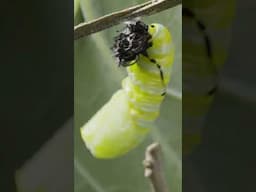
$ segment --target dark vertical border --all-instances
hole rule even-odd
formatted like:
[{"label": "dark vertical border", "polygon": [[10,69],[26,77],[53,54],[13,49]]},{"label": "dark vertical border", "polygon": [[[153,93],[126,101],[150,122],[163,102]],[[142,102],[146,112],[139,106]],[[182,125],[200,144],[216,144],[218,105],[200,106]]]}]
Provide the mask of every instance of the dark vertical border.
[{"label": "dark vertical border", "polygon": [[[245,192],[256,191],[255,180],[255,164],[256,160],[255,139],[256,131],[255,127],[256,101],[256,97],[255,86],[256,82],[255,69],[255,51],[256,37],[255,39],[256,26],[254,22],[256,14],[256,5],[255,1],[249,0],[236,0],[235,11],[229,35],[217,30],[206,27],[212,24],[203,21],[215,20],[220,23],[226,21],[227,17],[220,17],[220,15],[228,15],[231,9],[226,2],[217,0],[211,1],[187,1],[183,0],[183,7],[198,11],[209,16],[201,17],[186,10],[183,15],[189,16],[195,18],[200,18],[203,22],[197,21],[194,22],[202,32],[202,39],[205,39],[206,49],[199,57],[203,57],[216,54],[216,51],[223,51],[215,46],[218,42],[214,38],[222,38],[224,43],[231,36],[231,41],[227,49],[228,56],[223,66],[219,70],[219,77],[216,89],[214,89],[214,99],[206,116],[206,120],[201,132],[201,139],[197,146],[188,154],[183,153],[183,192],[199,192],[203,191],[212,192]],[[194,31],[183,30],[183,70],[185,67],[186,56],[198,50],[188,48],[185,37],[191,35]],[[188,109],[198,110],[198,105],[194,105],[193,108],[186,102],[186,97],[191,97],[183,91],[183,120],[187,116],[184,112]],[[218,4],[219,8],[208,14],[207,9],[203,10],[203,8],[208,6],[207,2]],[[183,84],[184,90],[189,89],[193,91],[193,87],[188,87],[186,78],[189,74],[184,70],[183,73]],[[183,145],[189,145],[190,142],[183,129]],[[212,35],[208,40],[204,37],[206,31]],[[211,43],[213,44],[212,48],[213,54],[209,54]],[[187,23],[183,22],[183,29],[187,29]],[[199,86],[197,88],[203,88]]]},{"label": "dark vertical border", "polygon": [[[59,0],[55,1],[47,0],[45,1],[11,1],[1,5],[3,10],[1,18],[6,19],[1,24],[1,45],[3,49],[1,52],[1,66],[4,66],[1,77],[2,90],[1,95],[2,122],[1,127],[1,158],[0,171],[3,175],[1,177],[0,186],[3,187],[0,191],[16,191],[14,176],[15,171],[24,165],[27,160],[32,158],[47,141],[62,127],[65,122],[73,116],[73,9],[73,1],[69,0]],[[62,172],[63,177],[69,177],[73,182],[73,151],[66,151],[71,157],[66,166],[66,170]],[[73,144],[73,132],[71,132],[67,142]],[[73,146],[66,150],[73,150]]]}]

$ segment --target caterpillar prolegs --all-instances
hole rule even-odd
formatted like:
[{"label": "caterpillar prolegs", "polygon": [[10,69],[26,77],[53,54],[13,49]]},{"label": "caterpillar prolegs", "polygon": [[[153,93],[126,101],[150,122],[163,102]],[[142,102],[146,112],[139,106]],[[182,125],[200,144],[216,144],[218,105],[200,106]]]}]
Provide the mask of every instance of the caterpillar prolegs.
[{"label": "caterpillar prolegs", "polygon": [[87,147],[95,158],[114,158],[123,155],[137,146],[144,138],[153,126],[155,121],[158,117],[161,104],[164,98],[164,91],[170,80],[170,76],[174,57],[174,47],[171,35],[167,28],[160,24],[155,23],[147,25],[140,21],[128,22],[125,28],[115,39],[115,43],[113,47],[114,54],[118,62],[119,66],[127,67],[128,76],[122,82],[122,88],[117,91],[111,98],[86,124],[81,127],[81,136]]}]

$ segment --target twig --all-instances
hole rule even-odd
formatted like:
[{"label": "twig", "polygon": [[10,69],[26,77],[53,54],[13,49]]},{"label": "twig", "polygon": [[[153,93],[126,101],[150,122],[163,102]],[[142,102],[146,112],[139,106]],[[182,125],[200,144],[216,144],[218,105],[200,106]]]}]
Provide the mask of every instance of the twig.
[{"label": "twig", "polygon": [[147,147],[145,154],[145,159],[143,162],[143,164],[145,168],[144,176],[150,179],[151,185],[153,189],[154,192],[169,192],[164,175],[163,170],[161,158],[161,149],[159,143],[153,143]]},{"label": "twig", "polygon": [[88,22],[82,23],[74,27],[74,39],[76,40],[80,38],[103,30],[118,24],[126,20],[127,20],[141,16],[150,15],[170,8],[175,6],[179,4],[181,4],[181,0],[153,0],[142,4],[125,9],[120,11],[114,12],[104,16]]}]

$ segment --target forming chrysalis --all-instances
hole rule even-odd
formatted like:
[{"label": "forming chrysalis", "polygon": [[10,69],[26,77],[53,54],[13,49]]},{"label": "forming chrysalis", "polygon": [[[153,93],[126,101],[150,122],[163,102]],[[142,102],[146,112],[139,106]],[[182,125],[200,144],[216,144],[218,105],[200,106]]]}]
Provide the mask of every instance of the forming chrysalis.
[{"label": "forming chrysalis", "polygon": [[81,131],[82,138],[93,156],[97,158],[114,158],[122,155],[134,148],[141,142],[153,126],[153,124],[159,115],[160,106],[164,98],[165,90],[169,82],[174,56],[174,47],[171,35],[167,28],[160,24],[155,23],[148,25],[139,20],[126,23],[125,27],[115,39],[113,50],[118,66],[127,67],[128,76],[122,82],[122,88],[117,91],[111,98],[86,124],[82,126]]}]

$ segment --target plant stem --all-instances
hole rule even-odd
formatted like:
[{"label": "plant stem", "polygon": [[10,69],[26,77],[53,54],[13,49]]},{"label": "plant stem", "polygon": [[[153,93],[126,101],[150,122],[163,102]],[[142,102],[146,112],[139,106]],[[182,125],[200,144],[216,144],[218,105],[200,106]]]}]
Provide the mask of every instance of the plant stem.
[{"label": "plant stem", "polygon": [[74,39],[76,40],[83,37],[103,30],[109,28],[122,22],[126,20],[129,20],[140,16],[151,15],[158,12],[168,9],[175,6],[179,4],[181,4],[181,0],[153,0],[131,7],[127,8],[123,10],[115,12],[109,14],[88,22],[82,23],[74,27]]},{"label": "plant stem", "polygon": [[164,175],[163,170],[163,168],[161,158],[161,149],[159,143],[153,143],[147,147],[145,154],[145,160],[143,161],[144,169],[145,167],[144,176],[148,178],[149,178],[153,191],[154,192],[169,192]]}]

